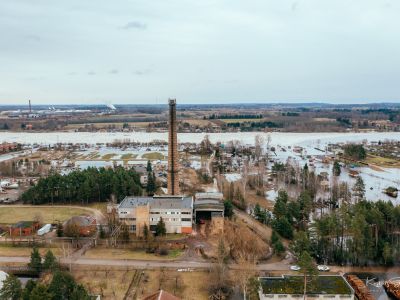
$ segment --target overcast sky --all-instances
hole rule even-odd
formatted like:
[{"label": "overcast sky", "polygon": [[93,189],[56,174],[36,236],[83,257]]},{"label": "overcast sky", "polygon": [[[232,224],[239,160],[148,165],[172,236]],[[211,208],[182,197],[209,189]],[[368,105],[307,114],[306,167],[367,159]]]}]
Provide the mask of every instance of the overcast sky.
[{"label": "overcast sky", "polygon": [[291,102],[328,102],[333,103],[400,102],[400,0],[186,0],[116,0],[0,0],[0,104],[24,104],[30,99],[35,103],[115,103],[164,103],[168,97],[176,97],[179,103]]}]

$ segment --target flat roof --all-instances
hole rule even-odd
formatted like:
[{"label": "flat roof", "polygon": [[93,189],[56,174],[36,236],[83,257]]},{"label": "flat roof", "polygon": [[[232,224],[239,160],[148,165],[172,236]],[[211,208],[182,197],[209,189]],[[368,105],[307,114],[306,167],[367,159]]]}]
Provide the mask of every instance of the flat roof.
[{"label": "flat roof", "polygon": [[[296,275],[283,275],[280,277],[260,277],[259,279],[263,294],[303,294],[304,290],[304,277]],[[312,280],[312,284],[308,283],[307,286],[307,294],[312,295],[322,294],[339,295],[347,295],[354,294],[354,291],[343,277],[339,275],[320,275],[313,278],[314,279],[309,278],[308,281]]]},{"label": "flat roof", "polygon": [[120,204],[118,208],[123,209],[127,209],[134,208],[140,206],[149,205],[151,209],[183,209],[181,208],[192,209],[193,207],[193,198],[184,196],[160,196],[148,197],[127,196]]},{"label": "flat roof", "polygon": [[202,193],[196,193],[195,196],[196,201],[198,201],[200,199],[209,199],[222,200],[223,198],[223,194],[219,192],[204,192]]}]

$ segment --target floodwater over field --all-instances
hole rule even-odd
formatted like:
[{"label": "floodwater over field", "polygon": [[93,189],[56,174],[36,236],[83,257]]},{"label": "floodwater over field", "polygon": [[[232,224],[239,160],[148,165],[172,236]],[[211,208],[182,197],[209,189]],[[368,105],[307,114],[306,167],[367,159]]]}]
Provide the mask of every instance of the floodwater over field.
[{"label": "floodwater over field", "polygon": [[[270,133],[252,132],[236,132],[232,133],[178,133],[178,139],[180,143],[192,142],[193,143],[199,143],[207,134],[213,143],[218,142],[225,143],[229,141],[236,140],[240,141],[245,144],[254,144],[255,136],[260,135],[266,139],[270,136],[272,145],[280,145],[285,146],[296,145],[300,145],[304,146],[309,145],[322,145],[330,143],[349,142],[360,142],[364,140],[370,141],[387,140],[400,140],[400,132],[377,132],[355,133],[297,133],[275,132]],[[0,142],[16,142],[26,144],[43,144],[68,143],[86,143],[90,144],[103,143],[110,143],[117,140],[122,141],[127,140],[144,143],[156,140],[168,141],[168,133],[150,132],[138,132],[126,133],[118,132],[114,133],[110,132],[102,133],[98,132],[94,133],[84,132],[42,132],[38,133],[34,132],[0,132]]]},{"label": "floodwater over field", "polygon": [[[131,155],[128,162],[132,163],[148,159],[146,155],[150,150],[158,153],[165,158],[167,154],[166,147],[162,145],[158,146],[151,146],[152,150],[141,146],[131,149],[122,150],[103,146],[99,147],[95,144],[111,143],[117,141],[123,142],[125,141],[145,143],[157,140],[162,141],[167,141],[168,133],[150,132],[115,133],[109,132],[104,133],[72,132],[54,132],[46,133],[24,132],[0,132],[0,142],[16,142],[24,144],[37,144],[46,145],[58,143],[82,143],[94,145],[77,152],[86,158],[76,158],[76,163],[80,168],[108,166],[112,165],[113,161],[119,164],[124,155]],[[327,154],[326,146],[330,144],[352,142],[373,142],[389,140],[400,141],[400,132],[369,132],[357,133],[353,132],[343,133],[297,133],[275,132],[270,133],[252,132],[237,132],[233,133],[178,133],[178,139],[180,143],[199,143],[207,134],[212,143],[220,142],[224,144],[235,139],[244,144],[254,144],[256,135],[262,135],[266,142],[270,137],[270,145],[276,147],[276,155],[274,159],[285,162],[289,159],[294,160],[302,166],[310,161],[307,157],[316,157]],[[400,203],[400,199],[391,198],[382,191],[390,185],[400,189],[400,169],[384,168],[380,172],[367,167],[356,167],[352,169],[359,171],[365,183],[367,200],[376,201],[380,199],[386,201],[390,200],[396,204]],[[317,159],[313,162],[316,173],[325,172],[329,174],[330,182],[332,182],[332,163],[326,165]],[[354,184],[355,179],[349,176],[349,168],[344,168],[338,180],[348,182],[350,187]],[[267,199],[275,199],[277,191],[280,187],[275,187],[277,189],[268,191]],[[293,146],[300,146],[304,149],[301,154],[293,152]],[[4,158],[0,157],[0,160],[10,159],[13,154],[7,154]],[[90,152],[94,153],[91,158]]]},{"label": "floodwater over field", "polygon": [[[400,189],[400,168],[384,168],[380,171],[375,170],[368,167],[343,167],[340,176],[336,177],[333,174],[333,162],[328,163],[324,163],[320,160],[316,159],[312,161],[313,166],[309,168],[319,174],[326,171],[330,184],[335,180],[339,182],[347,182],[350,188],[355,184],[357,178],[354,178],[349,175],[349,171],[352,170],[358,171],[365,184],[365,196],[367,200],[372,201],[382,200],[387,201],[391,201],[395,204],[400,204],[400,199],[391,197],[382,192],[383,190],[390,186],[396,187]],[[323,152],[312,147],[316,145],[311,144],[306,145],[302,144],[304,148],[303,154],[298,153],[288,148],[283,151],[279,148],[273,155],[271,152],[271,157],[284,163],[289,159],[293,162],[298,163],[302,168],[307,162],[310,166],[310,162],[307,156],[316,157],[326,154],[332,154],[327,151]],[[267,192],[267,199],[274,200],[277,195],[277,191],[281,188],[285,188],[285,184]],[[321,193],[322,198],[327,198]]]}]

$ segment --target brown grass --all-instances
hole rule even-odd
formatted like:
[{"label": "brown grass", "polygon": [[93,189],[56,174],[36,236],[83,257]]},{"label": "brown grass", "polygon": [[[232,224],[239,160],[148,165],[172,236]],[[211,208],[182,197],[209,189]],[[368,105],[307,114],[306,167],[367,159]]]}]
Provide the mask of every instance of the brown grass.
[{"label": "brown grass", "polygon": [[75,267],[72,272],[75,279],[89,290],[91,294],[98,294],[102,295],[102,299],[123,299],[136,272],[143,272],[141,279],[136,289],[136,298],[141,299],[156,292],[160,289],[162,289],[183,299],[194,300],[204,300],[208,299],[209,274],[207,271],[179,272],[171,270],[144,270],[146,271],[110,267],[105,269],[90,268],[82,267]]},{"label": "brown grass", "polygon": [[378,167],[379,167],[400,168],[400,161],[395,159],[382,157],[378,156],[370,155],[369,154],[365,160],[366,163],[374,165]]},{"label": "brown grass", "polygon": [[[28,247],[15,246],[9,245],[0,245],[0,255],[5,257],[9,256],[18,257],[29,257],[32,251],[32,248]],[[59,256],[62,254],[62,250],[57,247],[53,248],[45,247],[43,248],[39,248],[39,253],[40,251],[41,256],[44,256],[48,250],[52,251],[54,255]]]},{"label": "brown grass", "polygon": [[104,248],[92,248],[85,252],[85,258],[100,259],[121,259],[144,260],[174,260],[180,257],[184,253],[179,250],[170,250],[168,255],[162,256],[150,253],[146,253],[145,251],[141,251],[126,249]]},{"label": "brown grass", "polygon": [[156,292],[160,289],[162,289],[183,299],[192,300],[197,300],[208,299],[208,286],[210,283],[208,279],[210,274],[206,271],[184,272],[156,270],[156,271],[145,271],[146,282],[143,282],[139,290],[139,299],[142,299],[146,296]]},{"label": "brown grass", "polygon": [[58,221],[64,221],[75,215],[88,214],[90,211],[79,208],[59,207],[43,207],[39,206],[35,207],[22,207],[4,206],[0,206],[0,222],[3,224],[13,224],[20,221],[33,221],[36,217],[40,217],[42,223],[52,223]]}]

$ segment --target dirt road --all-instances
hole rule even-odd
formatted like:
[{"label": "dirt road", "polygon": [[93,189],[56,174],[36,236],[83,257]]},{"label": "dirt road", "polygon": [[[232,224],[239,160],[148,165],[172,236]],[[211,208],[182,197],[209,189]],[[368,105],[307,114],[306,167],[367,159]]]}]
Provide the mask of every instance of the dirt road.
[{"label": "dirt road", "polygon": [[272,229],[260,223],[256,220],[246,213],[237,209],[233,209],[236,216],[250,227],[256,234],[260,236],[264,241],[269,242],[270,239],[272,234]]}]

